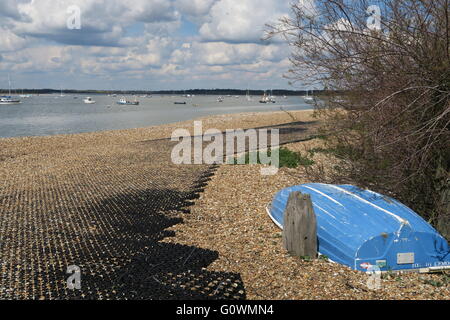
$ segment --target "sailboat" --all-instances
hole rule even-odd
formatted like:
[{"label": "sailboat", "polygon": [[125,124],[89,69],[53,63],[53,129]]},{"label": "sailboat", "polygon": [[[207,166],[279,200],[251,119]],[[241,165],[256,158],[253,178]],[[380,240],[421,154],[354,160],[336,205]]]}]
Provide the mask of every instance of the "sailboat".
[{"label": "sailboat", "polygon": [[262,98],[259,102],[262,103],[266,104],[269,103],[275,103],[275,101],[272,97],[267,95],[266,92],[265,90]]},{"label": "sailboat", "polygon": [[0,99],[0,105],[7,105],[20,104],[21,102],[20,100],[12,97],[11,94],[11,83],[9,75],[8,74],[9,91],[9,95],[7,96],[1,96]]},{"label": "sailboat", "polygon": [[305,96],[303,96],[303,98],[305,101],[306,102],[314,102],[314,98],[313,96],[309,96],[309,90],[307,90],[307,95]]},{"label": "sailboat", "polygon": [[22,95],[21,93],[20,98],[30,98],[31,96],[31,94],[24,94],[24,90],[22,88]]},{"label": "sailboat", "polygon": [[271,95],[269,97],[270,102],[275,103],[276,102],[275,99],[276,98],[273,94],[273,90],[271,88]]},{"label": "sailboat", "polygon": [[264,103],[265,104],[269,102],[269,99],[266,93],[267,92],[264,92],[263,96],[259,102],[262,103]]},{"label": "sailboat", "polygon": [[249,93],[249,89],[247,89],[246,97],[247,101],[252,101],[252,99]]}]

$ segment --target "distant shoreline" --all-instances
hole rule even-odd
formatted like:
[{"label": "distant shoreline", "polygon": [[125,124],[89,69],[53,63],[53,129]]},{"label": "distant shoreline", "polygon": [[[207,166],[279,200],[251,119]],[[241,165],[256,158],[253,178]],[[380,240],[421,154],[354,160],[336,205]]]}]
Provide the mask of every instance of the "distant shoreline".
[{"label": "distant shoreline", "polygon": [[[277,96],[293,96],[306,95],[307,93],[320,94],[324,92],[323,90],[298,90],[276,89],[259,90],[251,89],[253,90],[241,89],[200,89],[178,90],[102,90],[90,89],[86,90],[66,89],[36,89],[14,88],[10,91],[16,95],[23,94],[60,94],[61,90],[66,94],[106,94],[129,95],[181,95],[185,94],[194,95],[244,95],[248,94],[253,95],[262,95],[267,92]],[[9,89],[0,89],[0,95],[8,94]]]}]

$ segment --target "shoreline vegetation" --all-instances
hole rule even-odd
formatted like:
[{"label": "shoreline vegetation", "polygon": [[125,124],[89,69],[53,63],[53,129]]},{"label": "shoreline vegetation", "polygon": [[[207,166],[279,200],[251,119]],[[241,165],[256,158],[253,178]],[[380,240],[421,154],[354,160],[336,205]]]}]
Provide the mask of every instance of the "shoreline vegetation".
[{"label": "shoreline vegetation", "polygon": [[[331,130],[334,138],[329,140],[328,149],[338,150],[343,163],[334,174],[334,181],[355,181],[357,185],[384,194],[392,196],[419,213],[445,237],[450,240],[450,13],[449,0],[424,1],[420,0],[380,0],[372,5],[370,1],[338,1],[316,0],[313,11],[301,4],[292,4],[292,15],[281,18],[276,22],[268,26],[267,38],[282,37],[292,45],[291,67],[287,77],[297,82],[322,84],[327,90],[345,92],[345,96],[330,102],[324,112],[328,113],[327,125]],[[370,12],[374,15],[367,20],[367,16]],[[342,108],[345,112],[337,111],[336,107]]]},{"label": "shoreline vegetation", "polygon": [[[188,214],[173,212],[174,216],[181,218],[183,222],[168,227],[165,231],[174,235],[158,241],[162,244],[181,245],[217,252],[217,258],[205,268],[205,272],[223,272],[239,274],[244,284],[247,299],[446,299],[450,298],[449,277],[445,275],[427,274],[384,274],[382,280],[382,289],[369,291],[366,284],[368,278],[366,274],[321,259],[313,260],[292,257],[283,249],[281,233],[266,214],[265,207],[277,191],[287,186],[311,182],[305,169],[318,166],[325,172],[335,164],[335,159],[325,152],[319,152],[325,146],[321,137],[307,141],[287,144],[282,147],[299,154],[310,157],[312,161],[295,169],[284,167],[275,176],[261,176],[260,171],[261,165],[220,165],[197,199],[193,203]],[[53,179],[71,169],[64,159],[75,161],[81,156],[89,172],[98,172],[100,176],[105,169],[110,175],[129,162],[133,166],[133,159],[126,158],[126,148],[152,140],[170,138],[173,130],[183,128],[193,133],[193,120],[145,128],[52,136],[9,138],[0,139],[0,178],[4,181],[25,181],[28,175],[37,175],[36,170],[41,170]],[[302,111],[250,113],[211,116],[194,119],[203,121],[203,128],[230,129],[245,129],[289,123],[293,121],[304,122],[317,121],[313,110]],[[114,159],[104,166],[104,161],[90,162],[86,160],[107,155]],[[122,189],[127,190],[137,182],[125,179],[120,182]],[[29,197],[34,198],[34,192],[42,192],[39,188],[33,191],[34,186],[29,192]],[[144,177],[143,184],[153,179]],[[139,171],[141,166],[136,166],[132,171]],[[326,175],[322,180],[313,182],[326,182]],[[101,187],[93,185],[93,191]],[[43,216],[47,212],[35,212]],[[113,184],[105,189],[116,188]],[[164,168],[166,162],[159,164]]]}]

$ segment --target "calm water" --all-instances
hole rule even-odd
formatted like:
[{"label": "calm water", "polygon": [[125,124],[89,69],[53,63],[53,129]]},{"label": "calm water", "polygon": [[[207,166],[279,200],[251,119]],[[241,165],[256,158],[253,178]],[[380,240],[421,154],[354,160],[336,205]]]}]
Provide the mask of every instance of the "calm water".
[{"label": "calm water", "polygon": [[[29,98],[22,98],[22,105],[0,105],[0,137],[37,136],[78,133],[144,127],[188,120],[204,116],[219,114],[227,114],[245,112],[279,111],[281,106],[286,110],[297,110],[310,109],[311,105],[306,104],[301,97],[277,97],[275,104],[262,104],[258,102],[260,97],[252,97],[252,101],[247,101],[246,96],[234,97],[225,97],[223,102],[217,102],[217,96],[197,96],[189,98],[177,96],[165,96],[139,97],[140,106],[120,106],[115,103],[120,97],[111,97],[104,95],[91,95],[96,104],[84,104],[83,100],[86,96],[67,95],[63,97],[56,95],[42,95]],[[175,101],[186,101],[187,105],[174,105]],[[128,101],[135,98],[127,97]]]}]

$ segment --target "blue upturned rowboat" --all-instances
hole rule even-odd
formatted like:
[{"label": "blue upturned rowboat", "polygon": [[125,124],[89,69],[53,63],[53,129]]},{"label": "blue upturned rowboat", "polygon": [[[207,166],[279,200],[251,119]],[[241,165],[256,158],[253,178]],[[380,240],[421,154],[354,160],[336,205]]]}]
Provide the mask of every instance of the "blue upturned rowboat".
[{"label": "blue upturned rowboat", "polygon": [[317,225],[318,247],[320,254],[325,255],[331,260],[361,271],[367,270],[371,266],[378,266],[381,271],[398,270],[415,270],[425,272],[450,268],[450,249],[448,243],[435,229],[416,213],[404,205],[393,199],[368,190],[362,190],[354,186],[348,185],[306,184],[283,189],[276,194],[271,205],[267,209],[271,218],[279,227],[283,229],[283,218],[288,199],[290,193],[296,191],[306,194],[310,194],[317,219]]}]

